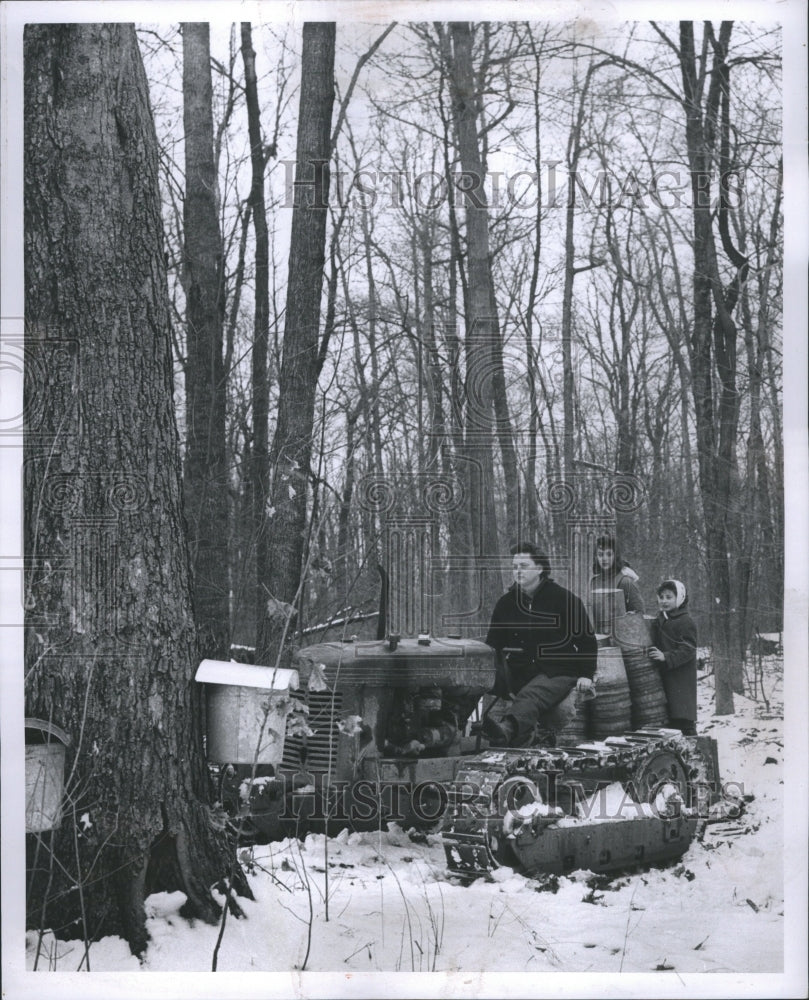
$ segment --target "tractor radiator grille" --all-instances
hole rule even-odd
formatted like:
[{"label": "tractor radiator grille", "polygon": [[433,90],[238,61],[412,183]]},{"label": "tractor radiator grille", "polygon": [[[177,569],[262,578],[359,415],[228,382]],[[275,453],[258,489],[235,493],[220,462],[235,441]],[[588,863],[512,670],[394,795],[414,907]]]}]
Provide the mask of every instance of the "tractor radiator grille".
[{"label": "tractor radiator grille", "polygon": [[335,770],[339,732],[337,725],[341,717],[342,707],[342,692],[292,691],[292,697],[309,707],[308,725],[315,733],[308,737],[286,735],[282,764],[286,768],[296,768],[302,766],[307,770],[320,771]]}]

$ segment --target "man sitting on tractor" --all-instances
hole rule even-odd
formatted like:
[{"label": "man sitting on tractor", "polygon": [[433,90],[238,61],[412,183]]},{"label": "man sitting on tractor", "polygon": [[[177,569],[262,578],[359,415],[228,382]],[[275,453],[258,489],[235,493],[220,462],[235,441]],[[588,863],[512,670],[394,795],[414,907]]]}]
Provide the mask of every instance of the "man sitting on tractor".
[{"label": "man sitting on tractor", "polygon": [[524,746],[529,743],[540,715],[560,703],[575,686],[582,695],[592,694],[597,657],[597,644],[585,607],[578,597],[552,580],[550,560],[531,543],[521,542],[511,548],[513,584],[495,605],[485,642],[499,653],[494,691],[500,698],[514,698],[508,711],[499,722],[487,714],[482,730],[494,746]]}]

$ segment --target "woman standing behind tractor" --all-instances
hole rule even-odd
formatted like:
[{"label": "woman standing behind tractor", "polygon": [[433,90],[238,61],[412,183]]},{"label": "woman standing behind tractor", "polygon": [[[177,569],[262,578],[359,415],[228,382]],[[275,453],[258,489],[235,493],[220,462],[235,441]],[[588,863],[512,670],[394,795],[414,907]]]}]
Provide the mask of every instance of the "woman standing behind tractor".
[{"label": "woman standing behind tractor", "polygon": [[615,539],[608,534],[597,537],[593,563],[593,575],[590,581],[590,591],[619,589],[624,593],[625,611],[643,614],[644,610],[644,603],[638,584],[639,577],[619,552]]}]

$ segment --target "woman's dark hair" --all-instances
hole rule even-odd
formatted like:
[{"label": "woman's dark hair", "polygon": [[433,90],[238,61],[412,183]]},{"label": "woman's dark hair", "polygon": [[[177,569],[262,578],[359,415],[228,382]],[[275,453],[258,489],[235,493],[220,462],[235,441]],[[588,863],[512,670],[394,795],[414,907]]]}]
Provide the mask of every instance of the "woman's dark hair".
[{"label": "woman's dark hair", "polygon": [[596,538],[593,559],[593,575],[601,575],[602,571],[598,561],[598,549],[610,549],[614,556],[613,565],[609,572],[616,573],[620,570],[629,566],[629,563],[623,558],[619,549],[615,538],[608,534],[602,534]]},{"label": "woman's dark hair", "polygon": [[549,576],[551,571],[551,566],[549,558],[546,554],[542,552],[531,542],[518,542],[510,547],[510,554],[513,556],[519,554],[529,555],[535,564],[542,569],[543,575]]}]

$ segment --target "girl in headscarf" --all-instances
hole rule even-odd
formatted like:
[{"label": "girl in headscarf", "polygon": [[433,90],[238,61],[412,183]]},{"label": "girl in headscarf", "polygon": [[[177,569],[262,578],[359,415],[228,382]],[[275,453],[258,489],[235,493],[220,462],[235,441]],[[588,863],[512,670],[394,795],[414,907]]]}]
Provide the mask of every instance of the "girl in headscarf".
[{"label": "girl in headscarf", "polygon": [[687,610],[688,597],[684,583],[671,579],[663,582],[657,589],[659,612],[652,625],[652,641],[656,644],[649,649],[649,655],[659,666],[666,695],[670,727],[679,729],[686,735],[696,735],[697,701],[697,637],[695,625]]},{"label": "girl in headscarf", "polygon": [[603,535],[597,538],[593,561],[593,575],[590,581],[590,590],[611,590],[620,589],[623,593],[626,612],[644,613],[644,603],[638,584],[638,576],[621,554],[614,538],[609,535]]}]

